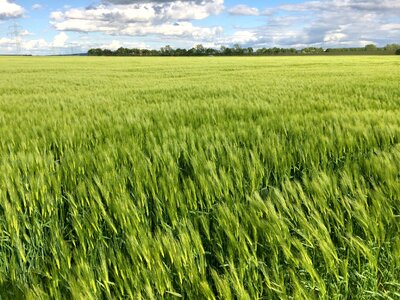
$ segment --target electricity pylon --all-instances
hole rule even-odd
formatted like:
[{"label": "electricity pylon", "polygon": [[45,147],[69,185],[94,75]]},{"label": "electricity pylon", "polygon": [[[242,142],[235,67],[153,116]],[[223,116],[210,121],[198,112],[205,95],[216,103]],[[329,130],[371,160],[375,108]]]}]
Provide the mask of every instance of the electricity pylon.
[{"label": "electricity pylon", "polygon": [[15,54],[20,54],[22,49],[22,43],[21,38],[22,32],[22,28],[18,23],[14,22],[12,26],[11,24],[8,28],[9,30],[8,36],[9,34],[10,38],[14,40],[15,48]]}]

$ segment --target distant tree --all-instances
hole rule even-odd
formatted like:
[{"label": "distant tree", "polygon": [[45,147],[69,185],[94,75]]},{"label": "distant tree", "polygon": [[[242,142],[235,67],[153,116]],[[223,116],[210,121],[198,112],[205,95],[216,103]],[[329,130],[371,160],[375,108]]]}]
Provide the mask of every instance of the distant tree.
[{"label": "distant tree", "polygon": [[301,50],[301,53],[306,54],[319,54],[324,53],[324,49],[323,48],[309,47],[307,48],[305,48]]},{"label": "distant tree", "polygon": [[103,51],[103,55],[106,56],[114,56],[114,52],[113,51],[108,49],[104,49]]},{"label": "distant tree", "polygon": [[365,51],[365,47],[361,48],[330,48],[326,49],[326,52],[331,53],[335,53],[352,52],[358,52]]},{"label": "distant tree", "polygon": [[91,56],[102,56],[103,54],[103,50],[99,48],[95,48],[97,49],[91,49],[88,51],[88,55]]},{"label": "distant tree", "polygon": [[255,54],[254,53],[254,49],[252,47],[248,47],[246,50],[246,54],[251,55]]},{"label": "distant tree", "polygon": [[175,48],[174,55],[177,56],[185,56],[187,55],[187,51],[186,49],[178,48],[176,50]]},{"label": "distant tree", "polygon": [[169,56],[173,55],[173,49],[170,45],[166,45],[166,46],[161,48],[160,51],[161,55],[165,56]]},{"label": "distant tree", "polygon": [[244,49],[239,45],[241,44],[235,44],[232,52],[234,52],[231,54],[238,55],[243,55],[244,53]]},{"label": "distant tree", "polygon": [[395,55],[400,55],[400,48],[398,49],[397,49],[395,53],[397,54]]},{"label": "distant tree", "polygon": [[206,48],[201,44],[199,44],[194,47],[195,51],[194,51],[196,55],[201,56],[205,55],[206,53]]},{"label": "distant tree", "polygon": [[365,52],[380,51],[383,55],[386,52],[399,54],[400,50],[400,44],[389,44],[384,47],[379,48],[375,45],[367,45],[361,48],[329,48],[325,50],[323,48],[311,47],[305,48],[301,50],[297,50],[294,48],[280,48],[276,47],[272,48],[260,48],[256,50],[250,47],[242,48],[239,44],[235,44],[232,48],[222,46],[220,50],[212,48],[207,48],[200,44],[199,44],[190,49],[180,48],[174,49],[168,45],[158,50],[154,50],[134,48],[130,49],[121,47],[114,51],[107,49],[103,49],[97,48],[88,50],[88,55],[91,56],[214,56],[218,55],[223,56],[239,56],[246,55],[250,56],[273,55],[294,55],[298,54],[311,55],[316,55],[326,53],[332,54],[339,53],[365,54]]},{"label": "distant tree", "polygon": [[400,49],[400,44],[387,44],[384,48],[385,51],[397,51],[395,50]]},{"label": "distant tree", "polygon": [[186,55],[188,56],[192,56],[196,55],[195,52],[196,52],[195,48],[190,48],[190,49],[186,51]]},{"label": "distant tree", "polygon": [[125,48],[121,47],[119,48],[113,53],[117,56],[126,56],[130,55],[131,52],[130,49]]},{"label": "distant tree", "polygon": [[273,54],[280,54],[281,53],[281,49],[276,47],[275,47],[271,49]]},{"label": "distant tree", "polygon": [[365,50],[368,51],[377,51],[378,49],[376,45],[372,44],[369,44],[365,46]]},{"label": "distant tree", "polygon": [[260,48],[255,51],[255,55],[262,55],[263,53],[263,49],[265,48]]},{"label": "distant tree", "polygon": [[214,56],[219,54],[219,51],[215,49],[211,48],[207,48],[206,51],[206,55],[209,56]]},{"label": "distant tree", "polygon": [[230,56],[233,54],[232,51],[233,53],[232,49],[224,46],[221,46],[220,51],[220,53],[221,55]]}]

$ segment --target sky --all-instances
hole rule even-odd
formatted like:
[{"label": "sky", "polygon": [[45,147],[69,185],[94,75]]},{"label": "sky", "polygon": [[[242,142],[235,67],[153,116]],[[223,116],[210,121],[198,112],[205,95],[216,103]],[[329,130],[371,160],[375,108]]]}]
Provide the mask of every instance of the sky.
[{"label": "sky", "polygon": [[38,55],[55,54],[67,54],[85,52],[91,48],[106,48],[114,50],[120,47],[157,49],[168,44],[173,47],[189,48],[199,44],[216,48],[238,44],[244,47],[262,48],[267,47],[301,48],[312,46],[327,48],[332,47],[358,47],[373,43],[379,46],[383,46],[389,43],[400,43],[400,0],[207,0],[62,0],[56,1],[34,0],[0,0],[0,55],[13,53]]}]

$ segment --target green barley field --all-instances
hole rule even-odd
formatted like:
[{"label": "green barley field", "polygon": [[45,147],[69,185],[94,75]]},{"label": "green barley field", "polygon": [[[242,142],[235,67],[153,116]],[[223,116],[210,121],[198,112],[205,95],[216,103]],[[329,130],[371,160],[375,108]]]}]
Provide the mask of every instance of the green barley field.
[{"label": "green barley field", "polygon": [[78,57],[72,58],[0,57],[0,299],[391,299],[400,299],[400,57],[341,57],[163,58],[124,58]]}]

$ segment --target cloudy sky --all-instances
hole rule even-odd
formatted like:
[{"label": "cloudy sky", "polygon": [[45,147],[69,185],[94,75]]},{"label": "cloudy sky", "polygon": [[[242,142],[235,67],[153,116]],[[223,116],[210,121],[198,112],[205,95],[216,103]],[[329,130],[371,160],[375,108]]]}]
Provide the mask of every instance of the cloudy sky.
[{"label": "cloudy sky", "polygon": [[114,49],[122,47],[158,48],[165,45],[188,48],[198,44],[215,47],[228,46],[238,43],[243,46],[262,47],[290,47],[301,48],[306,46],[335,47],[361,46],[372,43],[382,46],[388,43],[400,43],[400,0],[231,0],[64,0],[54,1],[34,0],[0,0],[0,53],[14,53],[17,49],[21,53],[42,54],[82,52],[94,47]]}]

